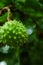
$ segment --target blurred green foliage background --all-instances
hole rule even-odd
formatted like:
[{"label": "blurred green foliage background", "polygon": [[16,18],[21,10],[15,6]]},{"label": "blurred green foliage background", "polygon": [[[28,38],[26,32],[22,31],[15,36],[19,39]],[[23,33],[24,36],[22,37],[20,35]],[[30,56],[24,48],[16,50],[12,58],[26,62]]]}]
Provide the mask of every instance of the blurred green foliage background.
[{"label": "blurred green foliage background", "polygon": [[[7,46],[3,46],[2,42],[1,44],[0,42],[0,65],[2,61],[7,63],[5,64],[3,62],[3,65],[39,65],[43,65],[43,0],[0,0],[0,10],[5,7],[8,6],[10,7],[11,11],[11,20],[15,20],[13,19],[20,20],[27,28],[27,32],[29,36],[29,43],[27,43],[24,45],[20,47],[20,52],[19,50],[20,53],[19,54],[21,55],[15,56],[19,53],[15,53],[16,51],[16,49],[14,48],[12,48],[6,45]],[[1,16],[0,14],[0,26],[1,26],[6,22],[7,14],[8,14],[7,11],[3,11],[2,14]],[[18,61],[18,57],[19,59],[21,61]]]}]

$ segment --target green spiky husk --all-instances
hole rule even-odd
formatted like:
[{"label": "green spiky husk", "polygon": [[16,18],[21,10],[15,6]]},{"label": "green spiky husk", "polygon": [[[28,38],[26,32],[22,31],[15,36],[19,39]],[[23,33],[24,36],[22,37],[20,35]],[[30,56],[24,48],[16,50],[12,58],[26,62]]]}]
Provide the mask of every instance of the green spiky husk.
[{"label": "green spiky husk", "polygon": [[0,29],[0,42],[3,42],[4,44],[13,45],[22,45],[22,44],[27,42],[28,40],[28,35],[26,29],[26,27],[20,22],[15,20],[11,21],[13,20],[10,21],[5,23]]}]

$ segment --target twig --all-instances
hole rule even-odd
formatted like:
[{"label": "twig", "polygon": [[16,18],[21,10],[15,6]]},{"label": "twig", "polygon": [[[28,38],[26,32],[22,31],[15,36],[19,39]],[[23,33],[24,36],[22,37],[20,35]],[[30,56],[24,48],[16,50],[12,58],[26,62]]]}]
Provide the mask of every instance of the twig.
[{"label": "twig", "polygon": [[5,7],[1,10],[0,11],[0,15],[1,15],[3,10],[7,10],[8,12],[7,21],[11,20],[10,19],[10,16],[11,12],[9,7]]}]

